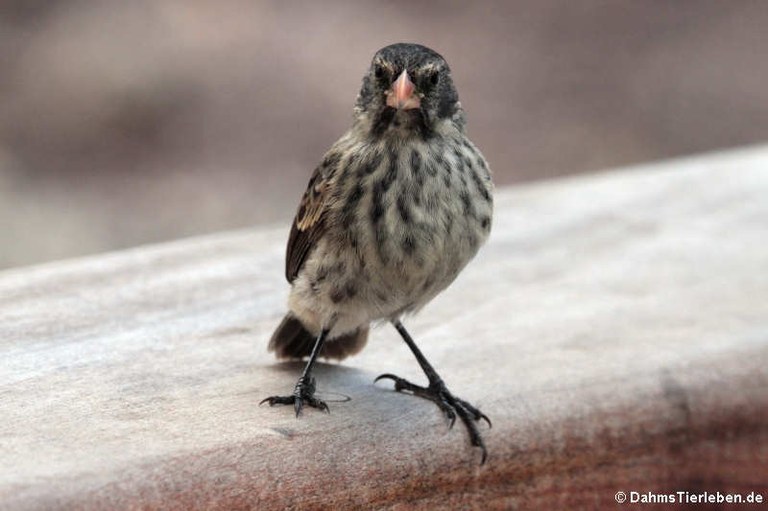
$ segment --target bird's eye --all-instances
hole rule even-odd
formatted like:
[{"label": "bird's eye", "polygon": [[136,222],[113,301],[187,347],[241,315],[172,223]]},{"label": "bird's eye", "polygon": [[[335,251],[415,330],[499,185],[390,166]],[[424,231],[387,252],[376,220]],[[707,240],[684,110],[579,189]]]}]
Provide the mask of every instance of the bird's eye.
[{"label": "bird's eye", "polygon": [[430,72],[428,76],[429,83],[434,86],[438,84],[439,78],[439,74],[437,70],[433,70],[435,71]]},{"label": "bird's eye", "polygon": [[385,75],[386,72],[384,68],[381,64],[376,64],[374,70],[374,74],[377,79],[382,79]]}]

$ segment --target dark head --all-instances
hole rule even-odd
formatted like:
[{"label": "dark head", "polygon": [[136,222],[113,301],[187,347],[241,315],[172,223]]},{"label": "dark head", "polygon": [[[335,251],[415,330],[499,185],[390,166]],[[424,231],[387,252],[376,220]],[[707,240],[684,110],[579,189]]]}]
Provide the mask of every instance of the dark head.
[{"label": "dark head", "polygon": [[451,122],[459,129],[463,129],[463,117],[457,93],[453,84],[449,66],[440,54],[420,44],[398,43],[383,48],[374,55],[370,68],[364,77],[362,86],[355,108],[357,120],[367,128],[372,136],[379,137],[391,132],[404,136],[416,135],[426,138],[432,135],[442,122]]}]

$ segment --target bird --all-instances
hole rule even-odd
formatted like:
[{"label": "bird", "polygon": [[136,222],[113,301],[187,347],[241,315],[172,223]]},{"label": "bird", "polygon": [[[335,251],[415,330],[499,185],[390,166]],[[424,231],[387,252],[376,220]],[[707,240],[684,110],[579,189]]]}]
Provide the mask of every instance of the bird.
[{"label": "bird", "polygon": [[493,184],[487,160],[465,134],[466,118],[446,60],[436,51],[416,43],[396,43],[375,52],[354,105],[352,127],[332,145],[313,172],[294,219],[287,243],[285,276],[291,286],[287,312],[267,345],[281,359],[309,359],[291,394],[267,397],[260,404],[293,405],[297,418],[305,405],[327,412],[329,406],[315,395],[316,382],[312,372],[318,357],[341,360],[360,351],[366,344],[372,324],[391,323],[410,349],[428,379],[428,386],[417,385],[392,374],[382,374],[373,381],[393,380],[394,389],[436,402],[453,427],[458,417],[466,427],[471,444],[481,449],[481,464],[487,460],[487,448],[477,426],[482,419],[490,428],[491,420],[476,407],[454,395],[421,351],[402,323],[404,316],[414,314],[450,285],[490,235],[493,209]]}]

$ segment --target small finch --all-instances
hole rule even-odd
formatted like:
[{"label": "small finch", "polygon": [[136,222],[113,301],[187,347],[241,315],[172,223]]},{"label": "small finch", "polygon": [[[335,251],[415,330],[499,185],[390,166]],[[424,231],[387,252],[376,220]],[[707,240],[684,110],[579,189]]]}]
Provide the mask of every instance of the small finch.
[{"label": "small finch", "polygon": [[297,212],[288,240],[285,275],[290,284],[289,311],[270,340],[269,347],[280,358],[309,359],[291,395],[264,398],[270,405],[293,404],[297,417],[305,405],[328,411],[327,405],[315,396],[315,380],[311,372],[318,356],[341,359],[360,351],[366,343],[371,322],[388,320],[399,332],[429,380],[427,387],[419,386],[389,373],[375,379],[393,379],[395,391],[405,391],[435,402],[453,424],[458,416],[467,428],[472,445],[481,448],[483,464],[488,454],[476,423],[483,419],[491,426],[488,417],[472,405],[452,394],[403,326],[401,317],[417,311],[449,286],[487,238],[491,227],[493,187],[487,162],[465,134],[465,117],[446,61],[435,51],[417,44],[396,43],[376,52],[355,103],[353,127],[332,146],[312,175]]}]

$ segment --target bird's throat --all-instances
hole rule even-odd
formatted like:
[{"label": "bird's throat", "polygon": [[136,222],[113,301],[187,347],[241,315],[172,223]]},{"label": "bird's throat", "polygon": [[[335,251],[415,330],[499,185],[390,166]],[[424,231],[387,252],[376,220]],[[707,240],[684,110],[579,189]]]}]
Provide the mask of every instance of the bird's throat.
[{"label": "bird's throat", "polygon": [[431,131],[427,117],[423,109],[419,108],[409,109],[398,109],[387,107],[374,117],[371,127],[371,134],[375,137],[392,137],[404,139],[413,138],[418,138],[425,139],[429,137]]}]

